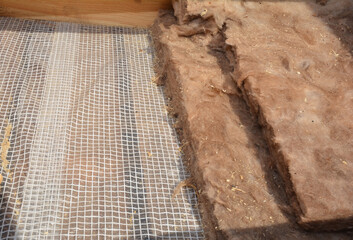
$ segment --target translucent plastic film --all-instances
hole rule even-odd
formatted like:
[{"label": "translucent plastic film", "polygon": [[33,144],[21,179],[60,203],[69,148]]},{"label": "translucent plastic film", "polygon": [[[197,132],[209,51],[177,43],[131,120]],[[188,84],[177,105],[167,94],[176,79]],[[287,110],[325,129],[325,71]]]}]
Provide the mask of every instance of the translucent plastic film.
[{"label": "translucent plastic film", "polygon": [[183,188],[181,192],[172,196],[176,185],[189,177],[183,165],[178,140],[166,111],[162,89],[154,84],[153,53],[148,30],[117,27],[94,26],[66,23],[0,18],[0,140],[1,144],[0,235],[2,239],[204,239],[196,197],[192,189]]}]

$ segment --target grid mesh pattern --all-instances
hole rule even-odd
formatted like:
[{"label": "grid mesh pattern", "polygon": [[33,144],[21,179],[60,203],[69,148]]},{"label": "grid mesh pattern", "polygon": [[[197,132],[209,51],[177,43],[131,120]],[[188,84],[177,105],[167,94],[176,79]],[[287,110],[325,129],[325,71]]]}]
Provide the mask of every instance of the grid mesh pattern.
[{"label": "grid mesh pattern", "polygon": [[191,239],[203,239],[203,231],[201,227],[196,195],[191,189],[184,189],[173,198],[172,194],[175,187],[189,176],[183,166],[177,138],[167,114],[162,89],[153,84],[154,73],[152,69],[153,54],[147,29],[95,26],[65,23],[0,18],[0,109],[1,175],[0,235],[2,239]]}]

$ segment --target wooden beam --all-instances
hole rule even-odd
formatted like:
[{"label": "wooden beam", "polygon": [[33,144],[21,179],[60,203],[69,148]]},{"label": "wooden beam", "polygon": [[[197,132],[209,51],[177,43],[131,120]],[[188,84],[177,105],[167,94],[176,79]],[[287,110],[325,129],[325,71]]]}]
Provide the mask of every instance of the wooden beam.
[{"label": "wooden beam", "polygon": [[101,24],[108,25],[137,26],[145,27],[152,24],[158,13],[158,9],[167,9],[171,8],[171,0],[0,0],[0,16],[5,16],[35,19],[40,19],[60,21],[66,21],[84,23]]}]

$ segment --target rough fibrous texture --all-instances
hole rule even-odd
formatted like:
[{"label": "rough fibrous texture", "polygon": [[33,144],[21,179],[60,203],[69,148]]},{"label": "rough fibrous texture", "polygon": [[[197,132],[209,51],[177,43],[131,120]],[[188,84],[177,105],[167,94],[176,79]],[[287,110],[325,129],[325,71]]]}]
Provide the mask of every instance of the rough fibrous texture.
[{"label": "rough fibrous texture", "polygon": [[265,141],[256,120],[252,118],[240,91],[233,80],[234,62],[230,61],[231,51],[226,58],[228,48],[225,44],[225,38],[217,23],[211,18],[207,20],[194,19],[190,24],[178,24],[176,19],[169,12],[163,12],[153,27],[156,47],[159,59],[157,69],[164,84],[167,94],[170,98],[169,110],[177,117],[176,127],[184,143],[184,151],[186,155],[186,161],[192,173],[194,180],[198,185],[206,230],[210,239],[220,238],[239,239],[269,238],[278,239],[314,239],[318,238],[335,239],[349,239],[348,235],[344,234],[314,233],[307,233],[301,230],[295,225],[291,210],[287,204],[281,180],[273,169]]},{"label": "rough fibrous texture", "polygon": [[[306,228],[332,230],[351,228],[353,224],[353,159],[353,84],[352,80],[353,72],[352,50],[353,42],[353,3],[349,0],[340,1],[330,1],[324,6],[316,4],[315,1],[287,2],[201,1],[175,1],[173,5],[180,26],[175,28],[176,35],[187,37],[193,42],[201,36],[214,39],[203,45],[223,46],[214,51],[223,52],[231,66],[222,72],[233,79],[250,109],[263,128],[263,132],[271,153],[272,160],[277,167],[285,183],[286,191],[299,223]],[[224,83],[215,81],[224,77],[208,65],[208,57],[203,56],[201,51],[193,50],[198,43],[189,46],[178,38],[179,45],[185,48],[185,56],[180,58],[180,66],[174,62],[178,73],[171,73],[179,82],[186,77],[188,87],[173,90],[181,91],[179,100],[183,100],[184,109],[188,114],[186,124],[192,134],[191,139],[198,144],[192,146],[198,162],[208,158],[199,154],[200,148],[194,147],[208,144],[204,151],[210,151],[209,156],[217,152],[212,140],[225,131],[225,135],[218,140],[221,151],[225,152],[222,156],[222,164],[217,164],[218,171],[226,161],[224,156],[230,156],[228,149],[238,145],[240,137],[236,133],[233,139],[229,137],[235,131],[227,129],[228,125],[233,128],[238,122],[230,117],[227,125],[222,120],[227,113],[224,104],[231,101],[220,100],[219,106],[213,106],[217,111],[213,113],[210,106],[218,102],[214,99],[228,94],[230,83],[225,76]],[[204,127],[206,133],[214,131],[204,142],[192,138],[203,124],[209,121],[219,123],[220,130],[210,124]],[[202,105],[196,103],[201,100],[200,95],[211,95],[205,90],[207,85],[212,85],[218,94]],[[190,104],[193,108],[188,109],[187,91],[192,91],[196,95]],[[202,115],[195,124],[196,130],[192,127],[197,115]],[[171,54],[176,55],[182,52],[180,47]],[[207,72],[203,72],[200,62],[204,62]],[[169,35],[164,42],[173,41]],[[210,51],[203,51],[209,55],[214,54]],[[215,170],[209,175],[216,176]],[[251,140],[248,147],[255,142]],[[195,57],[190,56],[195,51]],[[236,88],[230,91],[237,92]],[[223,41],[224,45],[217,43]]]}]

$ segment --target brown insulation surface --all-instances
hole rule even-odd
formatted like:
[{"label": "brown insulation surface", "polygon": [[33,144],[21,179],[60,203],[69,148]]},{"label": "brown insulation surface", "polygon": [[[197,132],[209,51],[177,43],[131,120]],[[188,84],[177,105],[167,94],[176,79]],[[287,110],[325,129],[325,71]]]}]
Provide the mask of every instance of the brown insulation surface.
[{"label": "brown insulation surface", "polygon": [[[269,147],[272,161],[277,167],[284,182],[288,198],[301,226],[319,230],[335,230],[351,228],[353,223],[353,165],[352,161],[353,149],[353,121],[352,80],[353,72],[352,49],[352,0],[328,1],[326,6],[318,5],[314,1],[292,2],[278,2],[174,1],[175,14],[179,25],[164,27],[165,37],[160,40],[168,49],[163,57],[168,59],[164,64],[168,73],[167,84],[173,85],[172,96],[176,95],[183,104],[182,113],[178,114],[184,122],[184,137],[190,142],[196,166],[207,159],[217,158],[214,169],[207,171],[207,164],[199,166],[199,174],[206,175],[201,182],[208,189],[207,180],[211,185],[221,182],[222,177],[227,178],[225,173],[217,174],[227,163],[226,159],[233,157],[228,150],[238,147],[241,136],[230,138],[237,123],[229,110],[230,100],[216,100],[237,92],[231,85],[228,76],[233,79],[250,109],[262,127],[265,139]],[[219,185],[213,185],[214,195],[208,195],[211,202],[219,204],[217,192]],[[226,57],[229,63],[225,64],[219,59],[215,59],[218,53]],[[212,69],[212,62],[217,62],[219,66],[218,70]],[[215,139],[219,146],[211,144],[211,139]],[[247,143],[246,148],[257,141],[253,140]],[[202,143],[211,145],[202,149]],[[206,157],[202,151],[210,151]],[[201,136],[197,136],[199,131],[204,131]],[[227,170],[237,163],[231,163]]]}]

